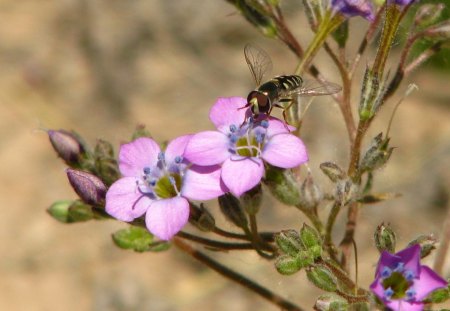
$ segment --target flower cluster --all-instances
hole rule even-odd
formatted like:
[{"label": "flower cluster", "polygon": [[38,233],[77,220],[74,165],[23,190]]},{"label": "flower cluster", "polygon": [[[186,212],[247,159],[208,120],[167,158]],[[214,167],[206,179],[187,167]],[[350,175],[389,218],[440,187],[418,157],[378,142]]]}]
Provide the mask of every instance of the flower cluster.
[{"label": "flower cluster", "polygon": [[373,293],[382,300],[383,304],[393,310],[413,311],[422,310],[424,306],[423,299],[434,290],[447,286],[447,282],[428,267],[424,265],[420,265],[420,255],[421,247],[416,244],[395,254],[391,254],[385,251],[381,255],[377,268],[375,276],[375,280],[370,287]]},{"label": "flower cluster", "polygon": [[289,133],[289,127],[278,119],[262,116],[257,120],[247,117],[247,111],[241,109],[246,103],[244,98],[234,97],[230,98],[220,98],[211,109],[210,118],[218,131],[207,131],[192,135],[181,136],[170,142],[163,153],[156,142],[149,138],[140,138],[121,146],[119,153],[119,168],[123,177],[114,183],[109,189],[106,195],[106,211],[112,216],[123,221],[130,222],[144,215],[147,229],[162,240],[170,240],[189,220],[189,200],[209,200],[228,192],[238,196],[256,186],[261,180],[264,174],[264,163],[283,168],[290,168],[300,165],[308,160],[305,147],[300,139]]}]

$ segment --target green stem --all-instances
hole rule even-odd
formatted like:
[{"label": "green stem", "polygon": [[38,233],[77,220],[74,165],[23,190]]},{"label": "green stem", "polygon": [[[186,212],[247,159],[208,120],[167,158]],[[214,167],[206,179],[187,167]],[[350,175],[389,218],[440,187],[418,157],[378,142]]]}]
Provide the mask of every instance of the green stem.
[{"label": "green stem", "polygon": [[181,231],[177,233],[177,236],[182,238],[188,240],[202,244],[206,246],[220,250],[252,250],[253,248],[253,244],[251,243],[230,243],[214,240],[208,239],[194,235],[191,234],[186,232]]},{"label": "green stem", "polygon": [[340,211],[342,206],[340,202],[334,202],[327,220],[325,233],[325,237],[324,242],[326,246],[330,248],[330,253],[331,251],[332,247],[332,230],[334,226],[335,221]]},{"label": "green stem", "polygon": [[267,300],[271,303],[276,305],[283,310],[290,311],[303,311],[303,309],[289,301],[265,288],[244,276],[234,271],[223,265],[187,244],[182,239],[175,237],[173,240],[173,244],[181,250],[195,259],[204,264],[213,270],[225,277],[245,287]]},{"label": "green stem", "polygon": [[[275,250],[271,245],[264,243],[261,239],[259,233],[258,235],[257,223],[256,214],[249,214],[250,228],[249,236],[250,235],[252,239],[252,241],[253,247],[260,256],[267,259],[273,259],[275,256]],[[270,254],[264,252],[262,249],[269,250]]]}]

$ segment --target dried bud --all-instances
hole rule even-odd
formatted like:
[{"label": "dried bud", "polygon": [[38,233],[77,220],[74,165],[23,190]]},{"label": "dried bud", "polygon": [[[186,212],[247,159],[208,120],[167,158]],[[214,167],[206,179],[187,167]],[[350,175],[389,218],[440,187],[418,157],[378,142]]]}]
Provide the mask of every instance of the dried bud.
[{"label": "dried bud", "polygon": [[102,140],[98,140],[94,151],[95,165],[95,170],[98,176],[104,181],[106,185],[110,185],[120,178],[120,174],[118,168],[117,162],[114,156],[114,151],[112,146],[109,142]]},{"label": "dried bud", "polygon": [[442,2],[437,4],[425,4],[420,7],[419,8],[416,13],[415,17],[414,22],[415,27],[422,28],[427,27],[435,23],[439,18],[440,17],[445,6]]},{"label": "dried bud", "polygon": [[300,189],[302,205],[303,206],[308,209],[315,209],[322,199],[322,194],[318,186],[315,184],[313,179],[311,173],[308,173],[308,174],[302,185]]},{"label": "dried bud", "polygon": [[232,195],[227,193],[218,198],[220,209],[227,219],[237,226],[246,230],[248,227],[248,220],[246,215],[243,209],[240,204],[239,200]]},{"label": "dried bud", "polygon": [[368,68],[367,68],[364,75],[362,87],[360,103],[358,108],[359,118],[363,121],[371,120],[375,115],[384,100],[384,96],[386,92],[385,84],[382,79],[382,72],[375,72]]},{"label": "dried bud", "polygon": [[336,182],[345,178],[346,178],[346,174],[342,168],[336,164],[331,162],[325,162],[320,164],[320,168],[322,171],[331,181]]},{"label": "dried bud", "polygon": [[316,301],[314,308],[317,311],[332,311],[349,310],[349,305],[346,299],[343,298],[336,294],[332,293],[325,293],[327,294],[320,295]]},{"label": "dried bud", "polygon": [[298,184],[295,179],[290,170],[285,170],[271,166],[270,165],[266,171],[265,185],[266,184],[273,195],[281,202],[287,205],[296,206],[301,204],[301,202]]},{"label": "dried bud", "polygon": [[317,266],[307,271],[307,276],[308,280],[312,282],[315,286],[325,291],[332,292],[336,291],[337,287],[337,280],[336,278],[328,268],[321,266]]},{"label": "dried bud", "polygon": [[383,222],[382,224],[378,226],[374,234],[375,244],[377,248],[380,253],[384,251],[386,251],[390,253],[395,253],[396,241],[396,237],[395,233],[388,223],[386,226]]},{"label": "dried bud", "polygon": [[335,200],[341,204],[342,205],[346,205],[352,201],[358,198],[358,191],[359,189],[357,184],[353,183],[351,179],[347,177],[347,179],[339,181],[336,185],[336,187]]},{"label": "dried bud", "polygon": [[381,167],[386,164],[392,154],[394,148],[389,147],[389,138],[383,139],[382,132],[374,138],[365,153],[362,159],[360,166],[360,171],[362,172],[375,170]]},{"label": "dried bud", "polygon": [[107,189],[103,182],[96,176],[89,173],[68,168],[66,171],[69,181],[75,191],[83,201],[89,204],[96,205],[102,205],[104,201]]},{"label": "dried bud", "polygon": [[196,204],[190,203],[190,209],[189,222],[200,230],[204,232],[207,232],[212,231],[215,227],[215,220],[214,218],[209,211],[205,208],[203,204],[199,204],[201,205],[199,206],[194,205]]},{"label": "dried bud", "polygon": [[284,253],[288,255],[293,256],[297,255],[302,248],[303,250],[302,244],[299,233],[295,230],[290,229],[292,230],[284,230],[280,232],[275,235],[275,241],[280,250]]},{"label": "dried bud", "polygon": [[48,130],[49,139],[54,149],[58,155],[60,157],[70,166],[79,166],[81,159],[85,152],[83,145],[79,137],[73,133],[63,130]]},{"label": "dried bud", "polygon": [[439,40],[448,40],[450,37],[450,21],[446,20],[447,21],[442,22],[431,27],[424,31],[425,36],[431,38]]},{"label": "dried bud", "polygon": [[421,249],[421,258],[424,258],[430,254],[436,247],[437,240],[432,233],[428,235],[421,235],[409,243],[408,246],[411,246],[416,244],[420,245]]},{"label": "dried bud", "polygon": [[241,195],[240,199],[243,206],[246,212],[250,215],[256,215],[258,212],[260,208],[262,201],[262,188],[261,184],[259,184],[242,195]]}]

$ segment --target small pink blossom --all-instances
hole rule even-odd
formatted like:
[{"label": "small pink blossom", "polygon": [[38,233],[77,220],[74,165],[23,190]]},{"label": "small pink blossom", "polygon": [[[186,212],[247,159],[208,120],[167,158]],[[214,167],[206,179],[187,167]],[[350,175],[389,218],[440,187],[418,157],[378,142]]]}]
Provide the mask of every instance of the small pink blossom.
[{"label": "small pink blossom", "polygon": [[210,111],[210,119],[216,127],[218,131],[205,131],[194,135],[186,146],[184,156],[192,163],[205,166],[214,165],[221,165],[221,180],[231,193],[238,196],[251,189],[259,183],[265,172],[264,162],[280,168],[293,168],[308,161],[308,156],[303,142],[297,137],[289,133],[288,127],[278,119],[261,115],[257,120],[248,117],[248,110],[240,109],[246,105],[246,99],[239,97],[232,97],[228,98],[219,98]]},{"label": "small pink blossom", "polygon": [[206,200],[218,197],[224,192],[220,184],[220,166],[199,167],[191,164],[184,159],[182,155],[191,135],[185,135],[171,141],[164,152],[161,151],[159,145],[150,138],[139,138],[129,143],[122,145],[119,152],[119,168],[123,177],[111,185],[106,195],[106,211],[112,216],[120,220],[129,222],[144,215],[147,228],[153,234],[163,240],[170,240],[187,223],[190,209],[188,199],[199,200]]},{"label": "small pink blossom", "polygon": [[385,251],[381,255],[376,271],[375,280],[370,287],[371,291],[391,310],[398,311],[416,311],[423,310],[424,306],[423,299],[435,290],[447,286],[447,282],[428,267],[424,265],[420,265],[420,251],[421,249],[419,245],[414,245],[395,254],[391,254]]}]

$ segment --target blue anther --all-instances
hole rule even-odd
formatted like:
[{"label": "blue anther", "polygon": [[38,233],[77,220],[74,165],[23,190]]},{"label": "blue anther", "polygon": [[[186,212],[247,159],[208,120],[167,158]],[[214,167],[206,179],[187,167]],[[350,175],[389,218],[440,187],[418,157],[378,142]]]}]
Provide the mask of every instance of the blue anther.
[{"label": "blue anther", "polygon": [[408,300],[414,300],[416,295],[416,292],[414,288],[410,288],[405,292],[407,299]]},{"label": "blue anther", "polygon": [[262,120],[261,122],[261,126],[266,129],[269,127],[269,122],[266,120]]},{"label": "blue anther", "polygon": [[394,292],[390,287],[388,288],[384,291],[384,295],[386,299],[390,300],[394,293]]},{"label": "blue anther", "polygon": [[176,164],[177,163],[178,164],[182,162],[183,161],[183,157],[179,156],[176,156],[174,160]]},{"label": "blue anther", "polygon": [[165,157],[165,153],[164,152],[160,152],[158,155],[158,160],[160,161],[164,161]]},{"label": "blue anther", "polygon": [[156,185],[156,180],[153,180],[149,182],[149,185],[153,187]]},{"label": "blue anther", "polygon": [[403,274],[407,281],[412,281],[415,277],[415,275],[413,271],[408,269],[409,270],[406,270]]},{"label": "blue anther", "polygon": [[404,271],[404,263],[402,262],[398,262],[394,270],[396,272],[400,272],[400,273]]},{"label": "blue anther", "polygon": [[176,185],[176,181],[174,177],[173,176],[169,176],[169,180],[171,184],[172,185]]},{"label": "blue anther", "polygon": [[392,274],[392,270],[388,267],[383,267],[381,274],[382,279],[383,278],[386,278],[390,276]]},{"label": "blue anther", "polygon": [[259,132],[255,134],[255,138],[257,143],[261,144],[264,140],[265,135],[264,134],[264,133]]},{"label": "blue anther", "polygon": [[229,137],[231,143],[236,143],[238,141],[239,137],[235,134],[231,134]]},{"label": "blue anther", "polygon": [[251,116],[250,116],[247,121],[248,124],[253,124],[254,122],[254,118]]},{"label": "blue anther", "polygon": [[150,167],[144,167],[143,171],[145,175],[146,175],[150,174],[151,170]]},{"label": "blue anther", "polygon": [[233,124],[229,127],[231,133],[233,133],[237,131],[237,126]]}]

